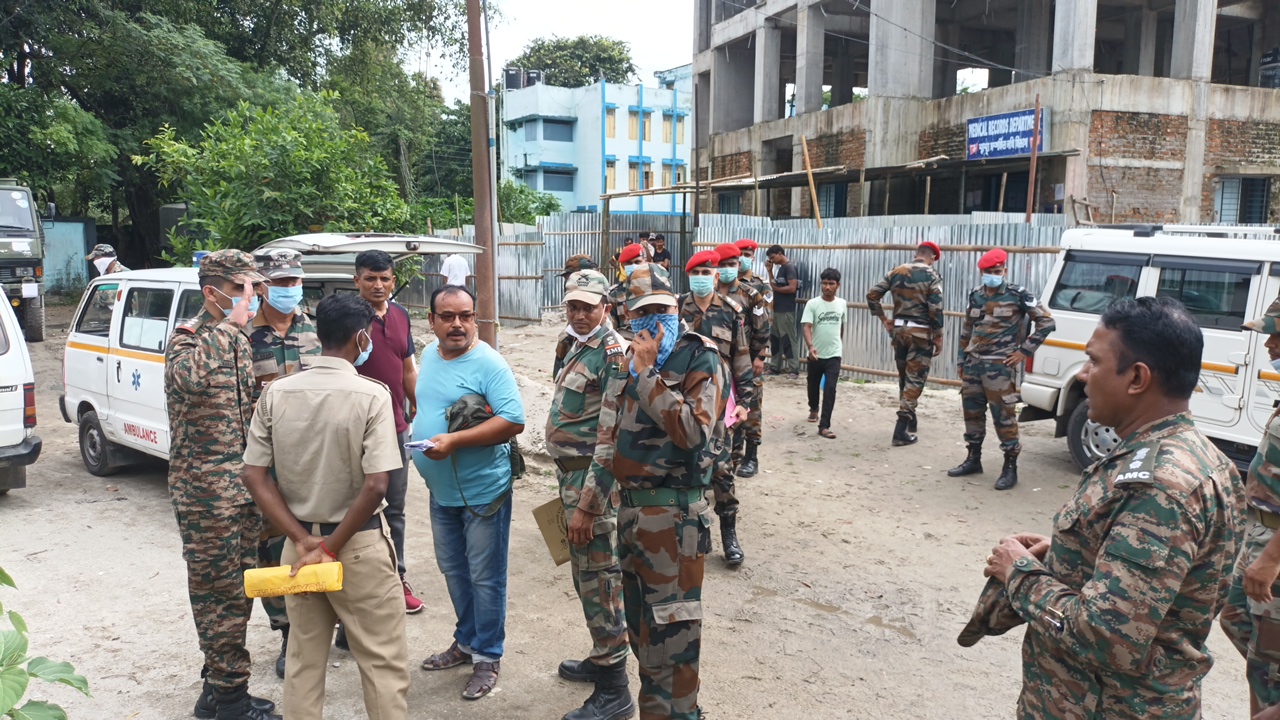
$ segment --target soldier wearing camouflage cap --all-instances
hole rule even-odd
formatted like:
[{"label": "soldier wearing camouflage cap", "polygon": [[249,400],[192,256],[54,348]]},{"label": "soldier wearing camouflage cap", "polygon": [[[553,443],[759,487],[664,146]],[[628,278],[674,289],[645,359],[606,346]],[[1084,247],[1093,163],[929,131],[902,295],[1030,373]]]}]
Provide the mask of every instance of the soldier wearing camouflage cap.
[{"label": "soldier wearing camouflage cap", "polygon": [[[254,396],[255,405],[265,386],[277,378],[297,373],[304,369],[304,359],[320,356],[321,348],[313,317],[302,308],[304,271],[301,263],[302,255],[295,250],[279,248],[258,251],[252,255],[257,268],[266,279],[264,302],[248,329],[255,377]],[[273,630],[281,631],[281,649],[275,667],[278,677],[284,677],[289,631],[289,623],[283,597],[261,599]],[[268,523],[264,540],[259,547],[259,566],[274,567],[280,564],[285,536]]]},{"label": "soldier wearing camouflage cap", "polygon": [[585,270],[598,270],[598,265],[590,256],[583,254],[579,254],[571,257],[566,261],[561,277],[567,279],[575,273]]},{"label": "soldier wearing camouflage cap", "polygon": [[729,381],[715,341],[686,330],[677,317],[677,301],[665,270],[654,264],[644,264],[630,272],[625,303],[636,335],[629,351],[620,388],[605,391],[599,436],[607,445],[596,450],[595,460],[615,478],[619,489],[618,536],[627,623],[632,650],[639,664],[641,717],[692,720],[698,717],[698,670],[702,616],[701,592],[706,552],[710,552],[710,509],[705,496],[720,443],[713,430],[724,414]]},{"label": "soldier wearing camouflage cap", "polygon": [[[574,339],[567,331],[562,331],[557,340],[552,376],[553,381],[558,377],[567,355],[573,346]],[[589,255],[580,254],[570,257],[566,262],[561,277],[567,279],[572,275],[582,270],[595,270],[599,267]],[[606,321],[610,322],[607,314]]]},{"label": "soldier wearing camouflage cap", "polygon": [[204,257],[198,270],[205,307],[198,317],[174,330],[166,348],[165,389],[170,431],[169,489],[183,544],[191,606],[204,662],[204,686],[196,707],[196,716],[224,720],[277,720],[272,702],[249,696],[250,659],[244,638],[253,603],[243,595],[242,572],[255,567],[263,520],[241,477],[255,390],[252,347],[245,332],[259,305],[253,286],[265,281],[250,255],[237,250],[219,250]]},{"label": "soldier wearing camouflage cap", "polygon": [[118,261],[115,250],[110,244],[96,244],[85,259],[93,264],[98,271],[99,276],[128,271],[130,269]]},{"label": "soldier wearing camouflage cap", "polygon": [[[1280,409],[1271,415],[1248,473],[1244,490],[1248,506],[1244,548],[1237,563],[1220,622],[1222,629],[1246,661],[1246,676],[1251,692],[1251,715],[1259,713],[1262,709],[1280,703],[1280,604],[1280,587],[1276,582],[1280,574],[1280,535],[1274,531],[1280,527]],[[1244,324],[1243,329],[1267,335],[1264,346],[1268,353],[1272,374],[1280,371],[1280,309],[1280,298],[1272,302],[1264,315]]]},{"label": "soldier wearing camouflage cap", "polygon": [[628,687],[626,668],[628,641],[617,545],[617,520],[618,492],[612,474],[602,466],[611,438],[600,436],[601,406],[608,387],[627,376],[622,341],[606,320],[608,281],[601,273],[590,269],[571,273],[565,285],[565,303],[571,347],[557,376],[545,433],[547,450],[558,468],[557,477],[568,525],[573,577],[594,646],[587,659],[562,661],[558,673],[567,680],[595,683],[595,691],[583,706],[565,716],[569,720],[607,720],[617,717],[629,717],[635,711]]},{"label": "soldier wearing camouflage cap", "polygon": [[1027,624],[1022,651],[1022,687],[1016,714],[1018,718],[1136,720],[1155,718],[1190,720],[1201,717],[1201,684],[1213,663],[1206,644],[1244,537],[1244,499],[1235,465],[1196,427],[1188,405],[1199,384],[1204,335],[1184,306],[1170,298],[1144,297],[1119,301],[1104,312],[1087,346],[1088,361],[1079,375],[1089,399],[1089,419],[1116,432],[1122,440],[1107,456],[1087,469],[1073,495],[1054,517],[1052,538],[1026,532],[1003,538],[987,558],[984,574],[1004,585],[1005,601],[988,590],[961,638],[962,644],[1010,629],[1009,609]]}]

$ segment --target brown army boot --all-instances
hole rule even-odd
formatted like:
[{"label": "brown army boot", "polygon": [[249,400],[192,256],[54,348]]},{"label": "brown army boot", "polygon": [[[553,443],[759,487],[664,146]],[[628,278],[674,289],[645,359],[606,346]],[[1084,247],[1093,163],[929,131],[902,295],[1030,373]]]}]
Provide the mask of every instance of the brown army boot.
[{"label": "brown army boot", "polygon": [[983,473],[981,461],[981,444],[974,444],[972,443],[968,445],[968,454],[965,460],[961,464],[954,468],[948,470],[947,474],[952,477],[958,477]]},{"label": "brown army boot", "polygon": [[918,439],[917,437],[908,433],[908,427],[911,420],[904,418],[899,418],[896,424],[892,440],[892,445],[896,447],[910,445],[916,443]]},{"label": "brown army boot", "polygon": [[600,674],[595,684],[595,690],[582,707],[565,715],[562,720],[625,720],[632,717],[636,711],[636,705],[630,694],[626,669],[626,659],[612,666],[600,668]]},{"label": "brown army boot", "polygon": [[1013,488],[1018,483],[1017,468],[1017,454],[1006,453],[1001,474],[995,483],[994,488],[1001,491]]},{"label": "brown army boot", "polygon": [[737,567],[744,562],[745,556],[738,542],[736,531],[736,513],[720,516],[720,526],[724,556],[728,567]]}]

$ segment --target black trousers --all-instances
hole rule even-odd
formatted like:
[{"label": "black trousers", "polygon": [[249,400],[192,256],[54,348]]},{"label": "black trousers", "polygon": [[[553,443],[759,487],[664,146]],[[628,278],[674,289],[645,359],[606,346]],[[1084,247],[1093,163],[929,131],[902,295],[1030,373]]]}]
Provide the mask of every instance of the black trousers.
[{"label": "black trousers", "polygon": [[819,390],[825,376],[825,385],[822,389],[822,409],[819,424],[819,429],[828,429],[831,425],[831,415],[834,407],[836,388],[841,366],[841,356],[816,360],[808,358],[808,398],[810,413],[818,411]]}]

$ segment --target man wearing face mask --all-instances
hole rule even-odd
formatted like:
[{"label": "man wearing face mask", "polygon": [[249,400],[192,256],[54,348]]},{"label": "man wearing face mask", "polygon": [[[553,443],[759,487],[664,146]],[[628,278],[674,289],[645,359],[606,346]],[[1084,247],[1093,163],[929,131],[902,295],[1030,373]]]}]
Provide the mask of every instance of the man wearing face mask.
[{"label": "man wearing face mask", "polygon": [[100,276],[128,271],[130,269],[118,261],[114,248],[108,244],[96,244],[85,259],[92,263]]},{"label": "man wearing face mask", "polygon": [[[1038,299],[1023,287],[1006,282],[1008,254],[1005,250],[996,248],[983,255],[977,264],[982,274],[982,284],[970,292],[959,342],[962,382],[962,405],[966,430],[964,436],[969,454],[960,465],[947,471],[951,478],[982,473],[981,450],[985,435],[987,405],[992,407],[992,418],[1004,455],[1004,465],[995,485],[995,490],[1008,490],[1017,484],[1017,458],[1020,452],[1016,405],[1021,401],[1016,376],[1019,367],[1033,355],[1056,326],[1053,318]],[[1028,321],[1035,327],[1028,333]]]},{"label": "man wearing face mask", "polygon": [[[610,318],[614,327],[623,338],[630,340],[634,337],[630,327],[626,311],[625,304],[628,283],[627,279],[623,279],[609,290]],[[624,278],[629,278],[633,271],[646,263],[643,247],[637,243],[627,244],[622,248],[616,258]]]},{"label": "man wearing face mask", "polygon": [[[748,478],[754,476],[758,470],[757,449],[760,439],[757,425],[755,436],[751,437],[751,413],[759,404],[766,357],[770,341],[770,320],[767,302],[762,294],[743,279],[741,267],[744,260],[737,244],[723,244],[714,249],[719,256],[717,292],[736,301],[743,309],[743,319],[748,338],[749,354],[752,361],[754,402],[748,408],[748,419],[744,422],[735,424],[732,433],[732,462],[738,477]],[[749,269],[750,258],[744,259]]]},{"label": "man wearing face mask", "polygon": [[[297,373],[304,369],[304,356],[308,361],[321,354],[321,344],[312,318],[299,307],[303,296],[303,272],[300,252],[287,249],[274,249],[255,253],[254,260],[258,270],[267,280],[265,301],[247,329],[251,346],[255,379],[254,396],[255,407],[264,387],[277,378]],[[289,623],[283,597],[261,599],[273,630],[281,631],[281,650],[275,669],[278,676],[284,678],[289,634]],[[285,538],[284,533],[267,522],[263,541],[259,547],[259,566],[272,567],[279,566]]]},{"label": "man wearing face mask", "polygon": [[248,695],[251,663],[244,639],[253,603],[243,593],[242,572],[255,567],[263,520],[241,477],[254,396],[252,348],[244,330],[254,316],[259,302],[252,285],[264,282],[250,255],[236,250],[220,250],[207,255],[200,264],[199,278],[205,306],[199,316],[175,329],[167,345],[165,364],[165,392],[171,437],[168,485],[183,544],[191,606],[204,662],[204,686],[195,710],[197,717],[225,720],[279,720],[272,703]]},{"label": "man wearing face mask", "polygon": [[[692,330],[714,341],[730,376],[735,403],[735,425],[746,420],[748,409],[754,402],[754,373],[744,321],[744,309],[737,301],[715,292],[721,259],[716,251],[702,251],[695,254],[686,265],[690,290],[680,302],[680,319]],[[734,469],[725,417],[719,417],[713,433],[719,444],[712,482],[715,500],[715,513],[719,515],[723,550],[727,564],[731,567],[739,566],[745,558],[736,534],[736,521],[739,504],[735,494]]]}]

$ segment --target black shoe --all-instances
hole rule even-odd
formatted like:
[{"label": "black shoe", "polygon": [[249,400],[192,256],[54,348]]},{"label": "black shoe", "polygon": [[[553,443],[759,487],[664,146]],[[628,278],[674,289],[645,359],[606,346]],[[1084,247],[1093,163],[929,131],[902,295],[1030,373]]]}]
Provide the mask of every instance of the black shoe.
[{"label": "black shoe", "polygon": [[204,720],[282,720],[279,715],[274,714],[275,704],[268,700],[251,696],[243,686],[231,691],[217,691],[206,681],[195,709],[195,716]]},{"label": "black shoe", "polygon": [[917,417],[913,411],[907,428],[907,432],[914,435],[918,433],[918,426]]},{"label": "black shoe", "polygon": [[916,443],[918,439],[917,437],[908,433],[909,420],[904,418],[899,418],[896,424],[892,440],[892,445],[896,447],[910,445]]},{"label": "black shoe", "polygon": [[280,653],[275,664],[275,672],[280,679],[285,678],[286,659],[289,635],[289,626],[281,627],[282,641]]},{"label": "black shoe", "polygon": [[565,715],[562,720],[625,720],[632,717],[636,711],[636,706],[629,692],[625,660],[612,666],[599,668],[601,674],[595,685],[595,690],[582,707]]},{"label": "black shoe", "polygon": [[1004,463],[1001,474],[995,483],[994,488],[1001,491],[1013,488],[1018,483],[1017,466],[1017,455],[1013,455],[1006,453]]},{"label": "black shoe", "polygon": [[334,642],[335,647],[346,651],[350,650],[344,624],[339,623],[337,629]]},{"label": "black shoe", "polygon": [[720,524],[723,550],[727,565],[731,567],[737,567],[744,562],[745,556],[738,542],[736,531],[736,514],[720,516]]},{"label": "black shoe", "polygon": [[746,444],[745,455],[736,474],[740,478],[749,478],[755,476],[758,471],[758,463],[757,452],[758,444],[748,441]]},{"label": "black shoe", "polygon": [[947,474],[952,477],[958,477],[983,473],[983,468],[981,462],[981,444],[970,444],[968,447],[968,454],[965,460],[959,465],[949,470]]},{"label": "black shoe", "polygon": [[605,669],[589,660],[565,660],[558,666],[558,674],[564,679],[575,682],[597,682]]}]

